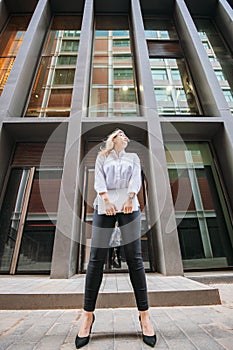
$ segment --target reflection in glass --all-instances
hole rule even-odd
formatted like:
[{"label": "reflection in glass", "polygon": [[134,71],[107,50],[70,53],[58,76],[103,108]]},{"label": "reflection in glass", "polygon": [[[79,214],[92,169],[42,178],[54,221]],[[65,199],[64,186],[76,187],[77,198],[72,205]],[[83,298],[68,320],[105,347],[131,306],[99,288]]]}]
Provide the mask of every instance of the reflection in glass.
[{"label": "reflection in glass", "polygon": [[168,40],[177,40],[178,38],[174,23],[172,19],[168,18],[159,19],[147,17],[144,17],[144,23],[145,33],[146,39]]},{"label": "reflection in glass", "polygon": [[56,226],[57,213],[62,171],[61,169],[40,169],[42,168],[36,170],[34,178],[29,202],[27,215],[24,227],[17,268],[17,272],[37,272],[46,273],[50,272],[54,238]]},{"label": "reflection in glass", "polygon": [[228,103],[229,107],[233,114],[233,101],[226,97],[225,91],[230,91],[231,95],[233,91],[233,59],[230,51],[223,40],[217,28],[214,23],[211,19],[206,19],[194,18],[194,22],[197,27],[198,32],[204,46],[221,87]]},{"label": "reflection in glass", "polygon": [[23,40],[28,25],[31,17],[32,16],[26,15],[22,16],[12,16],[0,36],[0,95],[1,95],[10,73],[14,63],[16,57]]},{"label": "reflection in glass", "polygon": [[45,44],[33,87],[25,116],[28,117],[68,117],[70,112],[72,93],[80,36],[79,26],[80,26],[77,16],[58,16],[58,21],[55,15],[47,40]]},{"label": "reflection in glass", "polygon": [[58,203],[62,171],[60,168],[48,169],[37,169],[33,180],[25,223],[21,220],[22,216],[22,210],[25,203],[25,194],[30,172],[29,168],[25,169],[13,168],[10,175],[0,215],[0,272],[5,273],[9,273],[11,268],[12,260],[16,245],[16,240],[19,239],[19,223],[23,224],[23,233],[18,256],[16,256],[17,262],[16,272],[35,272],[48,273],[50,270],[56,224]]},{"label": "reflection in glass", "polygon": [[199,114],[197,105],[197,101],[195,95],[192,83],[191,83],[187,68],[184,59],[168,58],[159,59],[151,58],[150,60],[152,77],[154,85],[154,90],[157,102],[159,114],[165,115],[176,114]]},{"label": "reflection in glass", "polygon": [[[167,149],[166,153],[171,187],[177,221],[180,244],[184,268],[190,269],[195,268],[221,268],[233,266],[233,233],[228,211],[210,150],[207,143],[200,143],[196,144],[186,143],[187,149],[181,145],[169,144],[166,145]],[[187,204],[187,198],[190,194],[190,199]]]},{"label": "reflection in glass", "polygon": [[29,174],[29,170],[16,169],[12,169],[8,182],[7,188],[1,210],[0,215],[0,272],[10,272],[11,262],[13,256],[19,224],[23,203],[26,186]]},{"label": "reflection in glass", "polygon": [[97,30],[95,32],[93,63],[92,77],[89,107],[89,116],[93,117],[104,116],[134,116],[137,114],[136,99],[134,75],[132,63],[132,57],[130,45],[129,32],[128,30],[115,31]]}]

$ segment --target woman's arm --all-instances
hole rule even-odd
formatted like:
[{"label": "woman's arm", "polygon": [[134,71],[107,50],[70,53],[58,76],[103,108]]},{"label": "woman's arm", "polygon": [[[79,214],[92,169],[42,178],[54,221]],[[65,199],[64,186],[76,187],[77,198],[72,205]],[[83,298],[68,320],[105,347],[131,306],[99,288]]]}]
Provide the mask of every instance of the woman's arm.
[{"label": "woman's arm", "polygon": [[106,183],[105,176],[103,169],[104,160],[104,156],[97,156],[96,162],[95,165],[95,177],[94,188],[104,201],[105,207],[106,215],[116,215],[117,208],[116,208],[114,204],[110,202],[107,191],[107,187]]},{"label": "woman's arm", "polygon": [[140,160],[137,154],[133,154],[134,157],[133,162],[133,169],[131,177],[129,182],[128,189],[127,193],[133,193],[137,194],[139,191],[141,187],[141,169]]}]

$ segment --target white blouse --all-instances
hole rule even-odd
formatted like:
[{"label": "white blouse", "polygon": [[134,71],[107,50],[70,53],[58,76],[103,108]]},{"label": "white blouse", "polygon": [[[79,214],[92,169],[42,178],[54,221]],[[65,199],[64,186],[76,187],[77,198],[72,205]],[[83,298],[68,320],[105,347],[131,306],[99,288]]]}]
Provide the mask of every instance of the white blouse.
[{"label": "white blouse", "polygon": [[[116,150],[112,150],[107,157],[103,155],[98,155],[96,160],[95,167],[95,176],[94,187],[97,193],[98,194],[113,189],[127,188],[127,193],[133,192],[138,193],[141,187],[141,172],[140,159],[136,153],[128,153],[124,151],[119,152],[119,157],[115,151]],[[137,202],[137,206],[140,206],[136,195],[134,198]],[[97,204],[97,196],[94,202],[94,206],[98,205]]]}]

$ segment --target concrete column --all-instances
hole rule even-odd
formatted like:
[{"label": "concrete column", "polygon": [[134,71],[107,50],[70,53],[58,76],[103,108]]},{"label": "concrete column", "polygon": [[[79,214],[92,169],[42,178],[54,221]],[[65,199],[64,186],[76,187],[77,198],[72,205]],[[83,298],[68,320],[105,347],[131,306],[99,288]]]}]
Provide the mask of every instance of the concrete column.
[{"label": "concrete column", "polygon": [[4,118],[13,117],[21,117],[23,112],[28,95],[28,88],[31,83],[35,73],[35,69],[38,62],[38,57],[40,57],[41,47],[49,25],[51,17],[51,13],[50,9],[49,0],[39,0],[27,30],[22,44],[20,48],[15,61],[9,77],[6,84],[2,95],[0,99],[1,107],[0,115]]},{"label": "concrete column", "polygon": [[228,44],[230,50],[233,51],[233,10],[229,4],[226,0],[219,0],[218,3],[217,10],[215,18],[218,28],[221,32],[221,33],[225,40]]},{"label": "concrete column", "polygon": [[86,117],[89,88],[89,82],[91,62],[93,27],[93,19],[94,13],[93,4],[93,0],[86,0],[84,9],[79,48],[78,55],[77,66],[75,75],[70,117],[67,136],[63,175],[59,201],[58,216],[53,253],[51,273],[51,278],[68,278],[76,273],[78,256],[78,245],[80,234],[81,222],[79,219],[79,214],[81,210],[79,187],[80,174],[79,170],[81,146],[82,117]]},{"label": "concrete column", "polygon": [[155,263],[158,271],[166,275],[183,275],[182,261],[179,243],[174,210],[166,161],[164,147],[163,137],[160,124],[155,97],[148,52],[144,31],[144,29],[139,0],[132,0],[131,17],[132,15],[132,28],[134,39],[136,62],[136,68],[138,80],[139,94],[141,106],[141,111],[148,121],[148,135],[150,167],[149,192],[150,220],[152,225],[156,222],[153,228],[152,237],[154,245],[156,259]]},{"label": "concrete column", "polygon": [[176,0],[174,12],[174,18],[178,32],[181,33],[181,43],[185,57],[189,63],[189,68],[195,83],[195,86],[205,115],[216,117],[229,115],[230,111],[218,81],[202,43],[196,28],[193,22],[184,0]]},{"label": "concrete column", "polygon": [[2,30],[4,26],[9,15],[9,13],[7,7],[5,3],[5,1],[0,1],[0,31]]}]

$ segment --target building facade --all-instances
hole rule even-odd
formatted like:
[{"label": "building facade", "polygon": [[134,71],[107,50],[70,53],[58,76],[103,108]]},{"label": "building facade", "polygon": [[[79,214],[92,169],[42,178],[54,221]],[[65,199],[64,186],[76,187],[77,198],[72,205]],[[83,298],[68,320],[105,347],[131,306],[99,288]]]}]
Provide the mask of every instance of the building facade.
[{"label": "building facade", "polygon": [[[122,128],[130,138],[129,151],[139,154],[142,167],[142,186],[138,195],[142,214],[142,242],[143,258],[146,271],[159,272],[165,275],[182,275],[185,271],[233,268],[233,83],[233,18],[232,1],[222,0],[215,1],[173,0],[154,1],[144,0],[111,1],[101,0],[68,0],[64,3],[59,0],[2,0],[0,4],[0,116],[1,123],[0,144],[0,206],[0,274],[50,274],[51,278],[68,278],[77,273],[85,273],[90,248],[94,193],[93,185],[95,158],[107,135],[117,128]],[[121,254],[121,265],[112,266],[106,261],[105,272],[127,271],[123,248]]]}]

